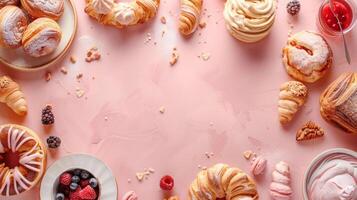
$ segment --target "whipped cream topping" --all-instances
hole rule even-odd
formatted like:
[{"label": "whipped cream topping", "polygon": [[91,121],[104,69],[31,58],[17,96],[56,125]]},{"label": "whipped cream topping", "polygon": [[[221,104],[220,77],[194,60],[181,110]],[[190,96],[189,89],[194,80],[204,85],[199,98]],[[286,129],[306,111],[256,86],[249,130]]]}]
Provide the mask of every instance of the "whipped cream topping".
[{"label": "whipped cream topping", "polygon": [[357,157],[341,153],[335,153],[327,156],[320,161],[318,166],[314,169],[308,182],[307,185],[308,196],[310,200],[357,200]]},{"label": "whipped cream topping", "polygon": [[137,18],[135,14],[135,8],[129,3],[119,3],[115,6],[114,17],[116,21],[116,22],[122,25],[129,25],[134,24],[137,22]]},{"label": "whipped cream topping", "polygon": [[112,0],[93,0],[92,3],[92,5],[95,11],[99,14],[106,14],[110,13],[110,12],[114,5],[114,1]]},{"label": "whipped cream topping", "polygon": [[228,30],[239,40],[249,43],[256,42],[262,39],[267,36],[275,20],[276,2],[275,0],[227,0],[224,11],[224,16]]}]

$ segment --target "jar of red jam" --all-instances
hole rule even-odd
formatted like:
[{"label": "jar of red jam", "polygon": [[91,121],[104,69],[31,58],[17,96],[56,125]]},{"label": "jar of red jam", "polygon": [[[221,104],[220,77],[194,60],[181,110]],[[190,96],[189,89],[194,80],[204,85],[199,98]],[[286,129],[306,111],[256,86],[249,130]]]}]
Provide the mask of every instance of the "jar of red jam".
[{"label": "jar of red jam", "polygon": [[[355,17],[357,6],[355,0],[330,0],[332,1],[334,6],[333,7],[335,13],[339,19],[344,33],[348,33],[354,27],[356,19],[356,15]],[[322,32],[332,36],[336,36],[341,34],[339,26],[337,20],[333,14],[331,10],[329,0],[324,0],[319,10],[317,23]]]}]

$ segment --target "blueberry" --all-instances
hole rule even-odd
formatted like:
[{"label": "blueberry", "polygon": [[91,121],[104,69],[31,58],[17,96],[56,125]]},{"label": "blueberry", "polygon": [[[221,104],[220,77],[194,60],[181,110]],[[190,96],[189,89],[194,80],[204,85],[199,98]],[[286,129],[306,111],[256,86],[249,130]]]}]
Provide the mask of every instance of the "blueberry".
[{"label": "blueberry", "polygon": [[79,183],[80,181],[80,177],[78,176],[73,176],[71,180],[73,184],[74,183]]},{"label": "blueberry", "polygon": [[60,193],[57,193],[55,199],[58,200],[64,200],[65,198],[64,194]]},{"label": "blueberry", "polygon": [[89,181],[89,183],[92,188],[96,188],[98,186],[98,182],[96,178],[91,178]]},{"label": "blueberry", "polygon": [[86,180],[87,179],[91,176],[90,175],[88,171],[83,170],[81,173],[81,175],[80,175],[82,179]]},{"label": "blueberry", "polygon": [[70,185],[70,189],[73,191],[75,191],[78,187],[79,185],[76,183],[71,183]]},{"label": "blueberry", "polygon": [[80,175],[82,170],[80,169],[75,169],[74,171],[73,169],[73,174],[77,176],[79,176]]}]

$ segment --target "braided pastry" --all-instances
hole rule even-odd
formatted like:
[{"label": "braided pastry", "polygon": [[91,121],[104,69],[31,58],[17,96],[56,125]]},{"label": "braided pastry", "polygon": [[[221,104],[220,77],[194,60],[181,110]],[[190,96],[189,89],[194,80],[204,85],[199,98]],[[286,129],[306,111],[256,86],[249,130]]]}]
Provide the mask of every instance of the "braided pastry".
[{"label": "braided pastry", "polygon": [[95,19],[100,23],[106,25],[114,26],[118,28],[123,28],[125,27],[144,23],[155,16],[158,10],[160,0],[137,0],[130,2],[124,2],[116,3],[112,0],[86,0],[86,4],[85,11],[88,15]]},{"label": "braided pastry", "polygon": [[297,81],[288,81],[283,84],[280,88],[278,107],[280,123],[285,124],[291,121],[293,117],[300,107],[305,103],[308,93],[307,87],[302,83]]},{"label": "braided pastry", "polygon": [[197,176],[191,185],[189,191],[189,200],[212,200],[216,199],[237,200],[258,200],[259,197],[255,183],[249,176],[238,168],[232,168],[225,164],[216,164],[216,165],[206,170],[202,170]]},{"label": "braided pastry", "polygon": [[203,0],[181,0],[181,11],[179,19],[179,31],[184,35],[189,35],[195,32],[198,26],[201,14]]},{"label": "braided pastry", "polygon": [[320,98],[320,109],[322,117],[329,122],[332,122],[347,131],[353,133],[357,134],[357,73],[353,72],[343,74],[328,86],[326,90],[322,94]]},{"label": "braided pastry", "polygon": [[7,76],[3,76],[1,77],[0,78],[0,102],[5,103],[17,114],[21,116],[26,114],[28,109],[27,107],[27,103],[24,97],[24,95],[20,88],[18,84],[11,79],[11,78]]}]

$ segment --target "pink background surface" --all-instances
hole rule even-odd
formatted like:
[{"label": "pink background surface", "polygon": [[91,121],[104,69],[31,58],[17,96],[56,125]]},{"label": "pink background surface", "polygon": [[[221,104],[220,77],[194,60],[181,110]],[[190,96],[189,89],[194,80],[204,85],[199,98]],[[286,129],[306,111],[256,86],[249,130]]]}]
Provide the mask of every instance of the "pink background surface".
[{"label": "pink background surface", "polygon": [[[357,28],[348,37],[354,63],[348,67],[344,59],[341,40],[328,38],[334,52],[334,65],[329,74],[322,80],[315,84],[308,85],[310,92],[307,104],[302,108],[291,124],[285,127],[279,125],[277,114],[278,87],[285,81],[290,80],[281,63],[281,49],[285,44],[290,26],[287,21],[292,21],[294,25],[293,32],[316,29],[315,20],[320,0],[302,0],[302,10],[298,18],[292,19],[285,12],[286,0],[280,0],[276,22],[270,36],[261,42],[249,45],[236,41],[226,30],[222,14],[224,4],[223,0],[205,0],[204,7],[208,9],[202,20],[207,21],[207,28],[198,31],[191,39],[185,39],[177,32],[177,21],[179,10],[179,1],[162,1],[158,16],[147,24],[123,30],[118,30],[100,25],[88,18],[83,11],[84,5],[83,1],[75,1],[79,16],[78,34],[69,55],[75,55],[79,61],[75,64],[70,64],[68,55],[59,65],[49,69],[53,76],[51,82],[46,82],[44,78],[45,71],[26,73],[11,70],[2,66],[0,70],[1,74],[9,74],[20,83],[29,103],[29,115],[22,119],[18,117],[4,105],[0,105],[0,123],[19,123],[34,129],[44,141],[50,134],[60,136],[64,142],[58,151],[49,152],[49,165],[62,156],[78,152],[92,154],[103,160],[112,170],[118,182],[119,198],[128,190],[135,190],[141,199],[148,200],[161,199],[163,194],[158,186],[160,177],[165,174],[174,175],[176,184],[174,194],[178,194],[182,199],[186,199],[188,187],[199,170],[197,165],[210,166],[219,162],[227,163],[249,172],[250,163],[241,156],[244,150],[253,150],[269,159],[266,173],[256,179],[261,199],[270,199],[268,190],[274,164],[281,160],[287,161],[291,166],[294,194],[293,199],[302,199],[302,185],[304,173],[312,158],[328,148],[341,147],[357,150],[357,137],[346,134],[325,122],[319,115],[319,96],[323,89],[342,72],[354,70],[357,62],[355,55],[357,48]],[[326,130],[326,135],[323,139],[299,144],[295,140],[295,132],[308,120],[314,120]],[[40,122],[41,109],[48,103],[53,105],[56,118],[55,124],[51,130],[45,130]],[[88,64],[84,61],[85,51],[94,45],[98,46],[103,55],[101,61]],[[149,167],[155,168],[156,172],[140,184],[136,179],[135,173]],[[25,200],[39,199],[39,187],[20,196],[1,199],[10,200],[18,199]],[[170,67],[169,62],[173,46],[177,47],[180,57],[178,62],[174,67]],[[211,53],[211,57],[207,62],[197,57],[203,52]],[[75,91],[77,87],[85,90],[85,97],[76,98]],[[69,72],[66,76],[59,71],[62,66],[66,66]],[[165,16],[168,22],[164,25],[160,23],[159,16]],[[205,152],[212,152],[216,155],[209,159],[204,156]],[[83,78],[79,83],[76,79],[77,73],[83,73]],[[153,40],[146,44],[147,33],[151,33]],[[160,114],[159,109],[163,105],[167,112]],[[129,185],[127,181],[129,177],[133,181]],[[162,30],[167,32],[161,37]]]}]

